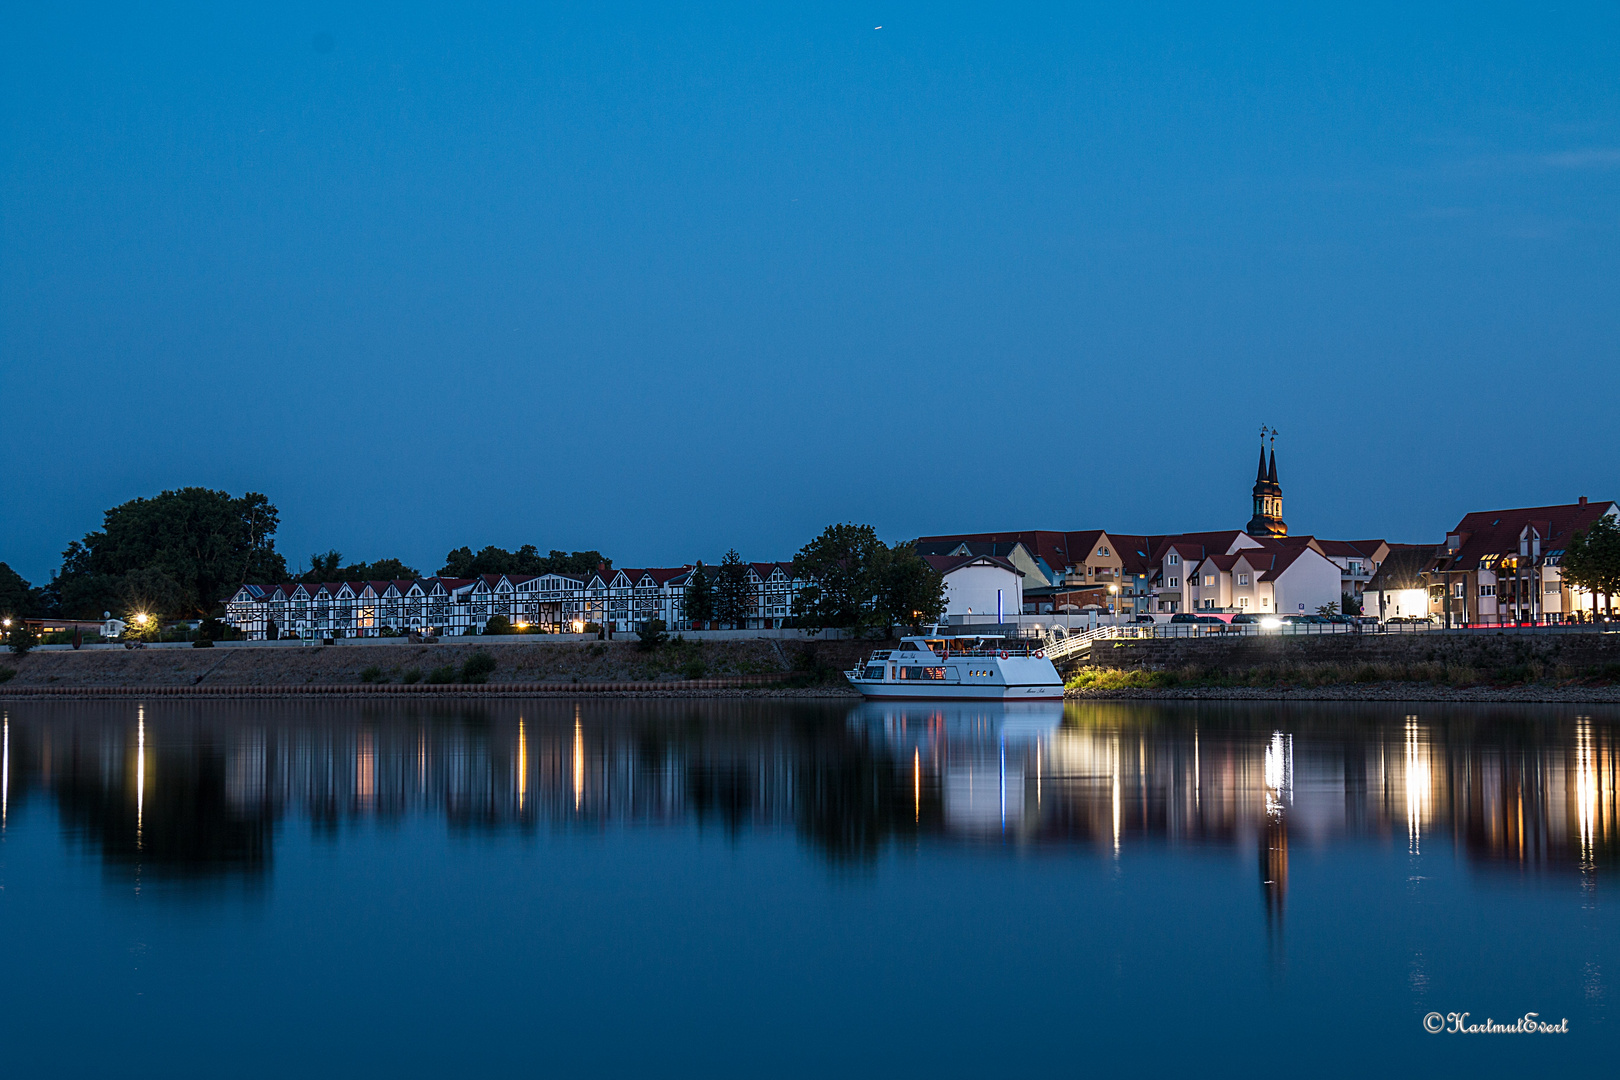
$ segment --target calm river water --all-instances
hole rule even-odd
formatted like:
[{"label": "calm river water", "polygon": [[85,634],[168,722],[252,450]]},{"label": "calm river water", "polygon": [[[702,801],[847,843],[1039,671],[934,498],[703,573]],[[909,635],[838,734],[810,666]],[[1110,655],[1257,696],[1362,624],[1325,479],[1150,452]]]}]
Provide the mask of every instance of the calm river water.
[{"label": "calm river water", "polygon": [[[0,816],[0,1068],[6,1076],[346,1075],[792,1076],[1219,1075],[1515,1074],[1552,1067],[1612,1068],[1620,1042],[1616,713],[1592,708],[1292,705],[832,706],[756,702],[551,701],[445,704],[11,703],[4,710]],[[1467,1012],[1470,1022],[1568,1018],[1568,1035],[1425,1034],[1424,1015]]]}]

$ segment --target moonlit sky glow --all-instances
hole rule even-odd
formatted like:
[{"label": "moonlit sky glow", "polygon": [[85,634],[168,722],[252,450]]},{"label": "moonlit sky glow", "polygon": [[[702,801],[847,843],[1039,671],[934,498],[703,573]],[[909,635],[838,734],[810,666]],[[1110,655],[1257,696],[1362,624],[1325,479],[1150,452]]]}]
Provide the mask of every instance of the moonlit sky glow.
[{"label": "moonlit sky glow", "polygon": [[621,565],[676,564],[737,547],[750,559],[785,558],[829,521],[870,521],[889,539],[949,531],[1043,527],[1147,532],[1242,527],[1260,423],[1275,424],[1289,527],[1325,536],[1435,542],[1468,509],[1620,497],[1613,426],[1620,385],[1620,9],[1612,5],[1406,5],[1321,11],[1321,5],[560,5],[9,5],[0,39],[0,558],[38,584],[111,504],[185,484],[265,492],[283,513],[279,545],[291,562],[333,546],[355,560],[396,555],[431,573],[452,545],[603,549]]}]

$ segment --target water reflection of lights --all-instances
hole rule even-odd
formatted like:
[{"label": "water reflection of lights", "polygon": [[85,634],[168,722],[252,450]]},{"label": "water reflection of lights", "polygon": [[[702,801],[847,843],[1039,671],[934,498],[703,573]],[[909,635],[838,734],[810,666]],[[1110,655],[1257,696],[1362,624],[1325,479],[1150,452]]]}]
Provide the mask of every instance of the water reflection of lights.
[{"label": "water reflection of lights", "polygon": [[1433,782],[1430,749],[1415,715],[1407,715],[1405,727],[1405,789],[1409,852],[1419,855],[1422,829],[1431,814]]},{"label": "water reflection of lights", "polygon": [[921,780],[920,747],[914,750],[913,786],[914,790],[914,822],[920,823],[920,796]]},{"label": "water reflection of lights", "polygon": [[0,829],[6,825],[9,803],[9,782],[10,766],[9,743],[9,714],[4,714],[3,719],[3,750],[0,750]]},{"label": "water reflection of lights", "polygon": [[1292,800],[1293,770],[1293,749],[1292,736],[1275,731],[1265,750],[1263,765],[1266,809],[1269,814],[1280,814]]},{"label": "water reflection of lights", "polygon": [[371,730],[363,730],[360,735],[356,759],[356,796],[361,807],[369,807],[375,795],[375,746]]},{"label": "water reflection of lights", "polygon": [[141,849],[143,838],[142,834],[143,828],[145,775],[145,750],[144,705],[139,705],[138,710],[137,749],[136,762],[136,784],[137,806],[135,843],[137,850]]},{"label": "water reflection of lights", "polygon": [[584,755],[582,726],[577,707],[574,728],[573,757],[573,785],[574,807],[577,812],[580,808],[582,799],[584,783]]},{"label": "water reflection of lights", "polygon": [[518,808],[521,813],[524,809],[527,791],[527,741],[524,721],[520,715],[518,726],[517,792],[518,796]]},{"label": "water reflection of lights", "polygon": [[1594,858],[1594,828],[1598,805],[1598,776],[1589,717],[1578,717],[1576,727],[1576,804],[1578,839],[1582,868],[1591,869]]}]

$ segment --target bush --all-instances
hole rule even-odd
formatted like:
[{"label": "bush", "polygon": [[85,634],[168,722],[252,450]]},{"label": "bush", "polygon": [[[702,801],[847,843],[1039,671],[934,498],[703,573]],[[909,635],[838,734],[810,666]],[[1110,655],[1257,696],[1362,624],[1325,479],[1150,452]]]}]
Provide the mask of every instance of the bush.
[{"label": "bush", "polygon": [[7,646],[14,655],[23,656],[34,648],[37,643],[37,637],[32,629],[20,620],[17,620],[8,632],[6,639]]},{"label": "bush", "polygon": [[364,683],[374,683],[384,681],[382,668],[376,665],[371,665],[361,670],[359,674],[360,680]]},{"label": "bush", "polygon": [[484,635],[506,635],[516,633],[510,621],[505,615],[494,615],[487,620],[483,630]]},{"label": "bush", "polygon": [[639,647],[642,651],[655,651],[668,641],[667,626],[664,620],[655,618],[646,621],[638,631]]},{"label": "bush", "polygon": [[236,634],[234,628],[218,618],[212,617],[202,620],[195,633],[199,637],[204,637],[211,641],[220,641],[233,640]]},{"label": "bush", "polygon": [[390,626],[384,625],[378,630],[378,636],[384,638],[393,638],[401,636],[400,632]]},{"label": "bush", "polygon": [[594,622],[585,622],[583,633],[600,635],[602,631],[602,625]]},{"label": "bush", "polygon": [[7,667],[0,667],[0,685],[13,678],[17,673],[15,669]]},{"label": "bush", "polygon": [[680,671],[683,676],[688,679],[700,679],[707,673],[707,666],[702,660],[694,659],[688,661],[681,666]]},{"label": "bush", "polygon": [[214,640],[205,636],[198,636],[191,643],[193,648],[210,648],[214,647]]},{"label": "bush", "polygon": [[463,663],[460,674],[461,681],[468,683],[485,683],[488,677],[496,668],[496,662],[491,655],[480,649],[469,656]]},{"label": "bush", "polygon": [[425,681],[429,684],[440,685],[454,683],[457,677],[457,669],[452,665],[445,665],[436,668],[429,672]]},{"label": "bush", "polygon": [[414,684],[420,681],[422,677],[422,673],[420,669],[416,668],[412,668],[405,671],[402,676],[402,682],[406,684]]}]

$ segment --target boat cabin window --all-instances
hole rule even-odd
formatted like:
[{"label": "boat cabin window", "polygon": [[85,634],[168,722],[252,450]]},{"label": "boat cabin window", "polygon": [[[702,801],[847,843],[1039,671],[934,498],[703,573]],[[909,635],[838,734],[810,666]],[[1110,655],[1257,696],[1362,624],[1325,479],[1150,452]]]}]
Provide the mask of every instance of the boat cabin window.
[{"label": "boat cabin window", "polygon": [[920,650],[917,644],[911,641],[906,641],[902,643],[897,651],[908,651],[915,652]]}]

